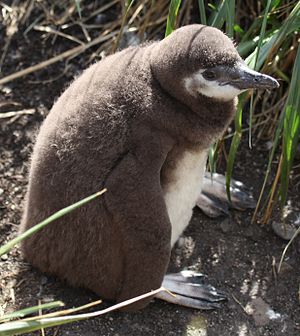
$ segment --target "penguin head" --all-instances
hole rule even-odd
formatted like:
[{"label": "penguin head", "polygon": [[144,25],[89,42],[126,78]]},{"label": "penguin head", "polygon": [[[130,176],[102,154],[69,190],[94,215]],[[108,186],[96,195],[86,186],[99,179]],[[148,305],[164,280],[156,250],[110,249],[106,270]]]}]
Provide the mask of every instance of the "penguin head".
[{"label": "penguin head", "polygon": [[219,30],[215,28],[196,24],[183,27],[175,31],[166,38],[155,45],[154,51],[151,55],[151,67],[154,75],[158,80],[163,88],[168,91],[171,95],[178,97],[185,97],[188,95],[195,98],[203,96],[217,100],[226,101],[232,100],[240,93],[248,89],[256,89],[274,88],[279,86],[278,82],[270,76],[254,71],[247,67],[237,51],[232,40]]}]

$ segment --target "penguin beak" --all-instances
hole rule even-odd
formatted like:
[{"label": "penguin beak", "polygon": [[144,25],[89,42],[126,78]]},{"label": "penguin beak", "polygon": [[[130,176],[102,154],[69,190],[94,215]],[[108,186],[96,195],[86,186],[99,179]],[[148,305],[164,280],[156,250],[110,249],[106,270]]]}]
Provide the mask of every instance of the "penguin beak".
[{"label": "penguin beak", "polygon": [[232,69],[231,76],[230,84],[235,87],[241,90],[254,89],[269,89],[278,88],[279,84],[277,80],[270,76],[255,71],[251,69],[244,64],[243,63],[239,63]]}]

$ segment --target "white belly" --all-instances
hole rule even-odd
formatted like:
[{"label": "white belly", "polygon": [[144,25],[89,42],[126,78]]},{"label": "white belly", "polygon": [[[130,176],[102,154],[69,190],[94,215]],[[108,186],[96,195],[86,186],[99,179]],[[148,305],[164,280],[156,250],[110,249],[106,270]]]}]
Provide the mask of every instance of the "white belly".
[{"label": "white belly", "polygon": [[198,196],[200,195],[203,177],[205,171],[207,158],[207,154],[205,151],[196,153],[197,152],[192,152],[186,151],[180,159],[176,166],[175,170],[172,173],[172,183],[168,184],[166,187],[164,196],[168,212],[172,227],[172,236],[171,241],[172,247],[187,226],[192,216],[193,209],[196,203]]}]

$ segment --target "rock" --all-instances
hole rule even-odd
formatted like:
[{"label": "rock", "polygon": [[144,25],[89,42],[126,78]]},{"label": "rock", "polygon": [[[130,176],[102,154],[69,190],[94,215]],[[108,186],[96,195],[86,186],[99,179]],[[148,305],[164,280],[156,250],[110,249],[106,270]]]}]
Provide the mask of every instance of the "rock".
[{"label": "rock", "polygon": [[7,254],[3,254],[1,257],[1,260],[6,261],[8,259],[8,255]]},{"label": "rock", "polygon": [[200,315],[199,315],[192,317],[192,318],[186,327],[186,331],[185,336],[206,336],[207,334],[207,323],[206,319],[202,316]]},{"label": "rock", "polygon": [[221,222],[220,227],[223,233],[227,233],[231,231],[232,231],[233,227],[233,226],[229,218],[226,218]]},{"label": "rock", "polygon": [[[293,267],[288,263],[284,261],[283,261],[281,265],[280,271],[280,275],[283,274],[289,273],[295,271]],[[278,270],[279,263],[276,264]]]},{"label": "rock", "polygon": [[129,46],[136,46],[140,44],[141,42],[140,38],[139,37],[136,32],[127,27],[129,26],[125,26],[124,29],[124,30],[119,43],[119,49],[121,50]]},{"label": "rock", "polygon": [[109,18],[105,13],[101,13],[97,15],[95,19],[95,23],[98,24],[104,24],[108,22]]},{"label": "rock", "polygon": [[255,325],[259,327],[267,325],[272,320],[281,320],[282,317],[281,314],[277,313],[260,297],[253,299],[250,304],[246,307],[246,311],[247,311],[249,315],[252,315],[255,322]]},{"label": "rock", "polygon": [[48,282],[48,278],[46,276],[42,276],[41,281],[41,285],[46,285]]},{"label": "rock", "polygon": [[287,223],[280,223],[272,221],[272,228],[276,235],[285,240],[289,240],[292,238],[296,231],[296,227],[291,224]]},{"label": "rock", "polygon": [[0,88],[1,92],[2,92],[7,95],[11,94],[12,90],[11,87],[7,86],[2,86],[1,84]]}]

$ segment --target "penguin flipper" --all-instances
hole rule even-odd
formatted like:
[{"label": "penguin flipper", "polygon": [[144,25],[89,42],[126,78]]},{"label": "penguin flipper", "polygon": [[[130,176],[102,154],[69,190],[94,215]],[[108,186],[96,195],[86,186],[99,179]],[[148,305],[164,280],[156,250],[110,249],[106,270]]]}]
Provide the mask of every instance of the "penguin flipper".
[{"label": "penguin flipper", "polygon": [[[118,163],[109,177],[106,184],[107,190],[105,197],[106,206],[113,219],[116,233],[120,236],[121,246],[115,247],[120,249],[120,254],[122,267],[120,279],[120,285],[115,300],[121,302],[151,291],[160,287],[169,263],[171,248],[171,226],[159,181],[160,165],[148,155],[152,165],[152,170],[148,161],[141,156],[127,153]],[[121,310],[130,311],[140,309],[146,306],[152,298],[151,297],[125,307]],[[143,174],[147,169],[147,175]]]},{"label": "penguin flipper", "polygon": [[229,214],[229,209],[231,208],[239,210],[253,209],[256,205],[256,202],[251,193],[249,189],[241,182],[232,179],[230,188],[231,194],[231,202],[228,200],[226,190],[226,181],[225,176],[220,174],[214,173],[212,175],[208,172],[206,172],[203,179],[202,191],[198,199],[196,204],[204,213],[210,217],[216,217]]},{"label": "penguin flipper", "polygon": [[216,289],[212,286],[203,283],[204,275],[190,271],[184,271],[174,274],[167,274],[164,278],[162,286],[170,291],[176,295],[172,296],[166,292],[162,292],[158,293],[155,297],[162,300],[175,304],[197,309],[206,309],[204,310],[212,309],[221,308],[221,302],[227,299],[227,297],[225,293]]}]

